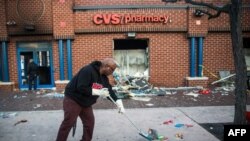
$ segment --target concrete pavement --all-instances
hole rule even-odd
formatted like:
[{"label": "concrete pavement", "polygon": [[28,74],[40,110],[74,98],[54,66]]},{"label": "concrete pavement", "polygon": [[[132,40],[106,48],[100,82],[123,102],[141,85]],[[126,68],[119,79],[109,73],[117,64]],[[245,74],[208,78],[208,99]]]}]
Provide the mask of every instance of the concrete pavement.
[{"label": "concrete pavement", "polygon": [[[234,106],[211,106],[207,107],[186,107],[164,108],[126,109],[126,114],[142,131],[146,132],[150,128],[156,129],[160,135],[167,137],[169,141],[181,140],[175,136],[178,132],[183,135],[183,141],[218,141],[218,139],[200,126],[199,123],[210,123],[233,122],[234,114]],[[1,114],[16,113],[16,115],[6,118],[0,117],[0,141],[54,141],[56,137],[58,129],[63,118],[63,110],[55,111],[33,111],[11,112],[1,112]],[[93,139],[93,141],[146,141],[146,139],[140,136],[137,131],[124,116],[125,115],[118,114],[116,109],[106,109],[104,110],[94,110],[96,121]],[[77,128],[75,137],[72,137],[72,131],[69,136],[68,141],[76,141],[81,139],[82,131],[81,120],[78,118]],[[24,119],[28,122],[13,125],[17,122]],[[163,122],[173,120],[173,123],[163,124]],[[184,125],[178,128],[174,125]],[[187,127],[186,125],[193,125],[193,127]],[[250,109],[250,104],[247,108]]]}]

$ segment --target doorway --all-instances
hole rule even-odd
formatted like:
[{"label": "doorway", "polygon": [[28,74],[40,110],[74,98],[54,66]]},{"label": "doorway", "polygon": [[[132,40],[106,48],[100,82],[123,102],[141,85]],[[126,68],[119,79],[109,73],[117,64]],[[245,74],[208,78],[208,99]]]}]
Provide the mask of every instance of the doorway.
[{"label": "doorway", "polygon": [[38,66],[38,71],[37,88],[50,88],[54,87],[53,69],[52,58],[52,54],[51,43],[47,42],[33,42],[31,43],[18,43],[17,46],[18,73],[19,77],[19,88],[22,89],[28,89],[27,69],[27,66],[30,59],[33,59],[34,61]]},{"label": "doorway", "polygon": [[148,76],[149,58],[148,59],[149,54],[148,45],[148,39],[115,39],[114,42],[114,57],[115,59],[119,64],[120,65],[119,70],[123,75],[127,75],[131,76],[140,75]]}]

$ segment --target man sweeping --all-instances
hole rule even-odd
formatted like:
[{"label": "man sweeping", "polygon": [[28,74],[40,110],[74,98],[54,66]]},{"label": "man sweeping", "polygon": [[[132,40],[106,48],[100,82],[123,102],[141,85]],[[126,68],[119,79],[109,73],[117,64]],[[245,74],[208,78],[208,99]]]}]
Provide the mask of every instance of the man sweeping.
[{"label": "man sweeping", "polygon": [[95,121],[92,105],[96,103],[98,97],[107,97],[111,96],[115,101],[119,108],[119,112],[124,113],[124,109],[122,101],[119,99],[117,97],[112,89],[107,76],[111,75],[117,67],[117,64],[115,60],[111,58],[107,58],[100,61],[94,61],[80,69],[79,71],[72,79],[67,85],[65,89],[65,97],[63,102],[64,118],[62,122],[58,132],[56,141],[66,141],[69,133],[71,129],[76,122],[79,115],[83,125],[83,133],[81,141],[91,141],[92,139]]}]

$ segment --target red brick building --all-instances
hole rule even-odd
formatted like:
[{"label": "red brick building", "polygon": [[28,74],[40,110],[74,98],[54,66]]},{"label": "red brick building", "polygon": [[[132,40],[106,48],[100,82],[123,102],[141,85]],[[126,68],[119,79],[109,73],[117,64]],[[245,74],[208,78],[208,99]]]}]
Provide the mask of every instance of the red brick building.
[{"label": "red brick building", "polygon": [[[234,71],[230,30],[229,15],[222,13],[219,18],[208,20],[207,15],[195,15],[196,9],[206,9],[206,8],[189,5],[183,2],[171,3],[167,4],[159,0],[47,0],[1,0],[0,3],[0,55],[1,59],[0,64],[0,89],[10,90],[14,88],[23,89],[27,89],[26,72],[27,61],[32,58],[39,64],[40,70],[40,75],[38,81],[38,88],[63,88],[64,86],[81,67],[96,59],[101,59],[107,57],[113,57],[118,50],[126,54],[130,54],[131,58],[127,60],[127,69],[131,69],[129,73],[135,73],[138,66],[148,68],[149,82],[156,86],[174,87],[183,86],[206,85],[216,79],[211,73],[218,75],[219,70],[225,70]],[[249,47],[250,29],[250,1],[243,0],[243,9],[242,24],[244,44],[247,51]],[[212,2],[217,5],[222,5],[230,0],[204,0],[204,2]],[[142,50],[144,53],[144,58],[133,54],[128,50]],[[121,59],[127,59],[121,57],[119,53]],[[126,64],[122,65],[126,68]]]}]

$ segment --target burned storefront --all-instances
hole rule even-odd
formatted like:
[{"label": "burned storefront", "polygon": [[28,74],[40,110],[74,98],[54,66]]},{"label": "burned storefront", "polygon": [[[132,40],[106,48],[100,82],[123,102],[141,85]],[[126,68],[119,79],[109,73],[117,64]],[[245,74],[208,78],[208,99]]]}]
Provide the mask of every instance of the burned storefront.
[{"label": "burned storefront", "polygon": [[[184,2],[170,3],[166,4],[160,0],[128,1],[114,0],[87,1],[79,0],[35,0],[31,1],[27,0],[4,0],[0,2],[1,13],[0,26],[0,55],[1,59],[0,64],[0,89],[6,90],[21,89],[27,89],[27,71],[26,69],[28,60],[32,58],[39,66],[39,70],[38,89],[62,89],[80,68],[94,60],[98,60],[108,57],[112,57],[116,59],[120,66],[114,74],[114,79],[121,77],[126,79],[135,78],[144,78],[140,83],[147,82],[145,87],[157,86],[162,87],[185,87],[200,86],[207,87],[210,83],[220,79],[219,74],[220,71],[229,71],[229,75],[234,73],[234,62],[232,52],[232,47],[229,18],[228,14],[222,14],[216,19],[208,20],[208,16],[204,14],[198,14],[196,9],[200,9],[205,8],[187,4]],[[243,38],[245,50],[249,52],[250,26],[249,14],[250,12],[249,1],[243,1],[242,13],[243,11],[242,22]],[[218,5],[222,5],[224,1],[212,1]],[[246,58],[250,58],[248,52]]]}]

